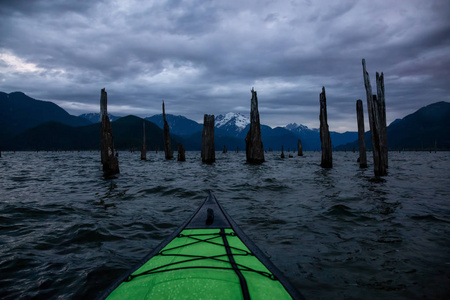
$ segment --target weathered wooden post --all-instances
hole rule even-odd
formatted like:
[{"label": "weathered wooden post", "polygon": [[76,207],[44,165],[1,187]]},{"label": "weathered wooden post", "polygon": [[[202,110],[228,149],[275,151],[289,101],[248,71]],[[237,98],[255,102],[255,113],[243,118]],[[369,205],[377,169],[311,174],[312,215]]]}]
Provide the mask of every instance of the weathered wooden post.
[{"label": "weathered wooden post", "polygon": [[280,158],[284,159],[285,158],[284,151],[284,147],[282,144],[281,149],[281,153]]},{"label": "weathered wooden post", "polygon": [[202,162],[204,163],[211,164],[215,162],[215,156],[214,133],[214,119],[215,121],[214,115],[209,115],[205,114],[204,116],[204,120],[202,136],[202,145],[201,152]]},{"label": "weathered wooden post", "polygon": [[383,150],[381,138],[380,134],[381,130],[380,105],[378,101],[377,96],[372,94],[372,87],[371,87],[369,75],[366,69],[365,59],[362,59],[363,71],[364,83],[366,92],[369,120],[371,135],[372,149],[374,165],[374,172],[375,176],[387,176],[385,157],[383,154]]},{"label": "weathered wooden post", "polygon": [[298,139],[298,156],[303,156],[302,146],[301,141],[302,140]]},{"label": "weathered wooden post", "polygon": [[362,100],[358,99],[356,103],[357,120],[358,130],[359,152],[359,158],[360,168],[367,168],[366,148],[365,139],[364,117],[363,112],[363,105]]},{"label": "weathered wooden post", "polygon": [[328,126],[327,119],[327,113],[326,98],[325,89],[326,88],[322,87],[322,91],[320,94],[320,116],[319,114],[320,121],[320,135],[322,155],[321,160],[321,166],[324,168],[332,168],[332,154],[331,139]]},{"label": "weathered wooden post", "polygon": [[246,144],[246,157],[247,163],[254,164],[260,164],[264,162],[264,155],[263,144],[261,138],[260,120],[258,108],[257,92],[252,88],[251,92],[252,94],[251,104],[250,119],[250,127],[245,140]]},{"label": "weathered wooden post", "polygon": [[141,160],[146,160],[146,152],[147,152],[146,148],[146,144],[145,127],[145,119],[143,122],[143,143],[141,151]]},{"label": "weathered wooden post", "polygon": [[376,76],[377,90],[379,110],[380,124],[380,136],[381,148],[383,152],[385,167],[387,170],[388,166],[388,150],[387,131],[386,116],[385,93],[384,80],[384,76],[383,71],[380,76],[376,71]]},{"label": "weathered wooden post", "polygon": [[223,151],[221,152],[226,153],[227,153],[227,148],[224,144]]},{"label": "weathered wooden post", "polygon": [[179,144],[178,142],[178,150],[177,157],[177,161],[184,161],[186,160],[185,155],[185,150],[180,142]]},{"label": "weathered wooden post", "polygon": [[116,174],[120,173],[119,168],[118,159],[114,152],[114,145],[111,124],[107,112],[107,94],[104,87],[101,91],[100,107],[101,121],[101,160],[103,167],[103,171],[105,179],[106,178]]},{"label": "weathered wooden post", "polygon": [[164,122],[163,129],[164,146],[165,154],[165,158],[168,160],[173,158],[173,152],[171,149],[171,142],[169,130],[169,126],[166,120],[165,115],[165,107],[164,100],[162,104],[163,114],[163,124]]}]

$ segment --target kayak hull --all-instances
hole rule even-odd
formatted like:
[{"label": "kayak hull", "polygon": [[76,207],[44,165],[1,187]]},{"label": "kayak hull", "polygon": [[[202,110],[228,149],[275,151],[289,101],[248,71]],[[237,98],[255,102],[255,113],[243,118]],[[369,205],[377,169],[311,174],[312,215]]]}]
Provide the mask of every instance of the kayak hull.
[{"label": "kayak hull", "polygon": [[170,236],[143,259],[140,263],[121,278],[107,290],[101,298],[105,299],[281,299],[304,299],[301,295],[292,287],[283,275],[248,237],[242,231],[221,207],[214,196],[210,194],[196,212]]}]

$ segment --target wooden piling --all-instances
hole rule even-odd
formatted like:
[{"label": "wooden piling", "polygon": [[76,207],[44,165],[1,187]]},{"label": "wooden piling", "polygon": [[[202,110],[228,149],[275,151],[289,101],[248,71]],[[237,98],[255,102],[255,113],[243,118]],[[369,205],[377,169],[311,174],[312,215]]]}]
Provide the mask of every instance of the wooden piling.
[{"label": "wooden piling", "polygon": [[224,144],[223,151],[221,152],[226,153],[228,152],[226,151],[228,151],[226,146]]},{"label": "wooden piling", "polygon": [[383,71],[380,76],[377,71],[376,74],[377,91],[378,101],[379,115],[380,121],[379,119],[380,125],[380,140],[382,152],[384,159],[385,168],[388,169],[388,150],[387,131],[386,116],[385,93],[384,80],[384,76]]},{"label": "wooden piling", "polygon": [[146,151],[147,153],[146,147],[145,124],[145,119],[143,122],[143,143],[141,151],[141,160],[146,160]]},{"label": "wooden piling", "polygon": [[284,151],[284,147],[282,144],[281,149],[281,153],[280,158],[284,159],[285,157]]},{"label": "wooden piling", "polygon": [[171,149],[171,141],[170,137],[169,126],[166,120],[165,115],[165,107],[164,100],[162,104],[163,116],[163,124],[164,122],[163,129],[164,148],[165,154],[165,159],[169,160],[173,158],[173,152]]},{"label": "wooden piling", "polygon": [[359,158],[360,168],[367,168],[366,148],[365,139],[364,117],[363,110],[363,105],[362,100],[358,99],[356,102],[357,122],[358,130],[359,152]]},{"label": "wooden piling", "polygon": [[374,167],[374,172],[375,176],[387,176],[385,157],[383,154],[383,150],[381,138],[380,134],[381,130],[380,106],[378,101],[377,96],[372,94],[372,89],[368,72],[366,70],[366,66],[365,59],[362,59],[363,71],[364,83],[366,91],[367,102],[370,128],[371,136],[372,148]]},{"label": "wooden piling", "polygon": [[185,150],[180,142],[179,144],[178,142],[178,150],[177,157],[177,161],[184,161],[186,160],[185,155]]},{"label": "wooden piling", "polygon": [[251,121],[249,130],[245,139],[246,145],[246,157],[247,163],[254,164],[260,164],[264,162],[264,155],[263,144],[261,139],[261,135],[260,120],[258,108],[257,92],[252,88],[251,92],[252,94],[250,116],[250,121]]},{"label": "wooden piling", "polygon": [[298,156],[303,156],[303,153],[301,141],[302,140],[298,139]]},{"label": "wooden piling", "polygon": [[116,174],[120,173],[118,159],[114,152],[114,145],[111,124],[107,112],[107,94],[104,87],[101,91],[100,107],[101,121],[101,160],[103,167],[103,171],[105,179],[106,178]]},{"label": "wooden piling", "polygon": [[332,150],[331,139],[329,131],[329,127],[327,121],[327,111],[326,98],[325,89],[326,88],[322,87],[322,91],[320,94],[320,113],[319,117],[320,121],[320,135],[322,155],[321,160],[321,166],[324,168],[332,168]]},{"label": "wooden piling", "polygon": [[201,152],[202,162],[204,163],[211,164],[215,162],[215,156],[214,133],[214,119],[215,121],[214,115],[209,115],[205,114],[204,117],[203,129],[202,136],[202,145]]}]

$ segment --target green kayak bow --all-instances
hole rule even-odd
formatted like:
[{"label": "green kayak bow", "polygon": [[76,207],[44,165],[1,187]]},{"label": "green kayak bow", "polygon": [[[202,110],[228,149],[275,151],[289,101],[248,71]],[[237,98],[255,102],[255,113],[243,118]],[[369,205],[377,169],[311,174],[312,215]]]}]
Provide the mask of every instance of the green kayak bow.
[{"label": "green kayak bow", "polygon": [[213,194],[209,194],[204,202],[193,215],[170,236],[145,257],[139,264],[118,280],[106,290],[100,299],[254,299],[304,299],[301,295],[294,289],[283,275],[252,241],[246,236],[220,205]]}]

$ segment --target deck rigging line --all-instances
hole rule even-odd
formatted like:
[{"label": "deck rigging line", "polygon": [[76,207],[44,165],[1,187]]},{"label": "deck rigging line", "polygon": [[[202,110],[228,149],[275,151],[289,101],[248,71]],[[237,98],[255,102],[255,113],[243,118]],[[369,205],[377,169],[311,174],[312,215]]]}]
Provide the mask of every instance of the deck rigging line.
[{"label": "deck rigging line", "polygon": [[[250,299],[247,283],[241,271],[247,271],[256,273],[273,280],[278,280],[272,273],[256,270],[240,264],[236,263],[233,256],[254,256],[252,253],[246,250],[231,246],[229,244],[225,236],[236,236],[234,232],[227,233],[221,228],[219,233],[195,234],[191,234],[187,235],[183,234],[179,234],[176,238],[185,238],[185,237],[195,240],[193,242],[183,245],[161,250],[157,255],[164,256],[174,256],[187,258],[188,259],[163,265],[153,268],[138,274],[130,275],[123,282],[128,282],[137,277],[159,273],[173,271],[191,269],[207,269],[230,270],[234,270],[239,278],[241,287],[243,293],[244,299]],[[226,254],[208,256],[181,254],[171,254],[166,252],[176,249],[193,245],[201,242],[205,242],[226,248]],[[162,269],[164,268],[198,260],[206,260],[208,259],[221,262],[230,263],[232,267],[200,266],[177,267],[168,269]],[[223,244],[211,241],[218,238],[222,238]],[[213,236],[206,239],[199,238],[196,236]],[[231,249],[242,252],[240,253],[232,254]]]},{"label": "deck rigging line", "polygon": [[224,228],[220,229],[220,234],[222,238],[229,260],[232,266],[232,267],[239,278],[242,292],[245,300],[249,300],[250,298],[249,292],[248,290],[248,286],[244,276],[242,274],[235,261],[232,253],[231,252],[230,246],[227,239],[225,234],[225,230],[223,229]]}]

